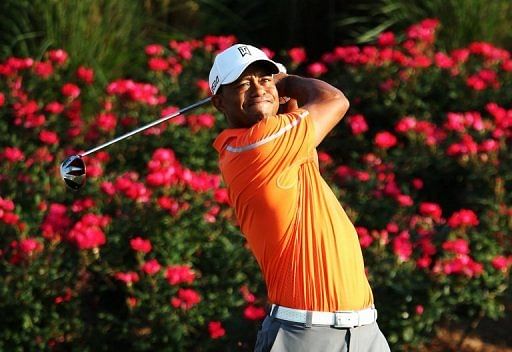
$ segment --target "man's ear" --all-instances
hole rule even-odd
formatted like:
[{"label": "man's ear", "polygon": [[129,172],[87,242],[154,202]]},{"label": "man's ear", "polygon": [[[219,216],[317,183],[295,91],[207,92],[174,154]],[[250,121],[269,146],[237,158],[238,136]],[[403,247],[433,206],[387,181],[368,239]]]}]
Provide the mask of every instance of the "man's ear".
[{"label": "man's ear", "polygon": [[212,96],[212,102],[216,109],[223,113],[224,113],[224,103],[222,97],[223,96],[221,96],[217,94]]}]

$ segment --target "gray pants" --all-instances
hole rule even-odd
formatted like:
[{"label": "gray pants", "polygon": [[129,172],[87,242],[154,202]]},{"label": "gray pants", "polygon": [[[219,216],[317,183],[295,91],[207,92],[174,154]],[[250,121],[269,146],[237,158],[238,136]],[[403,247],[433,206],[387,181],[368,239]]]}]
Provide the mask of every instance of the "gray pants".
[{"label": "gray pants", "polygon": [[372,324],[353,328],[335,328],[327,326],[317,326],[307,327],[303,324],[290,322],[277,319],[273,317],[267,316],[262,325],[261,329],[258,333],[254,352],[389,352],[390,349],[386,340],[379,328],[376,322]]}]

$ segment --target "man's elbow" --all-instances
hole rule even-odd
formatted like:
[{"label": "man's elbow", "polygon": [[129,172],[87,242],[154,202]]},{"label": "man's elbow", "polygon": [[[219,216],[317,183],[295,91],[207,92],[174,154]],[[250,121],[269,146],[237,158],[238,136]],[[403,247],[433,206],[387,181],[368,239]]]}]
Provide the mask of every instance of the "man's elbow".
[{"label": "man's elbow", "polygon": [[347,97],[339,90],[336,94],[336,100],[337,102],[340,119],[342,119],[350,108],[350,103]]}]

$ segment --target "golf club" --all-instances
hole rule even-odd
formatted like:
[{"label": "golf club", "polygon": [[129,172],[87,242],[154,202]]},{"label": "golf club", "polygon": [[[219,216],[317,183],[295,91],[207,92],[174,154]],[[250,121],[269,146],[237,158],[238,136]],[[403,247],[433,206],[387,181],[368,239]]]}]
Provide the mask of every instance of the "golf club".
[{"label": "golf club", "polygon": [[211,101],[211,97],[208,97],[182,109],[174,113],[165,116],[157,120],[105,143],[77,155],[73,155],[65,159],[60,166],[60,173],[62,178],[68,187],[74,190],[78,190],[84,185],[86,177],[86,166],[82,158],[113,144],[152,127],[166,121],[178,116]]}]

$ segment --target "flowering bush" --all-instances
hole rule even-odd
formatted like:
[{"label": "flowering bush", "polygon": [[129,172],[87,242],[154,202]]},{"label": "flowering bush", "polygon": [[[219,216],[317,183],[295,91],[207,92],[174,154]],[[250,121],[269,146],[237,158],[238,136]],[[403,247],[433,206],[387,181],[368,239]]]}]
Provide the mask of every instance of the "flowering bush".
[{"label": "flowering bush", "polygon": [[[207,74],[215,53],[233,44],[236,38],[208,36],[200,40],[147,45],[147,77],[143,82],[124,77],[100,87],[86,62],[71,70],[72,53],[52,49],[40,59],[10,57],[0,64],[0,189],[0,305],[3,315],[0,343],[1,350],[68,350],[100,351],[123,348],[134,351],[159,350],[251,350],[260,320],[265,316],[265,291],[257,265],[244,246],[219,175],[211,142],[226,123],[211,107],[205,107],[152,128],[138,135],[85,158],[88,182],[80,192],[69,192],[59,178],[58,165],[66,157],[107,141],[208,95]],[[510,53],[486,43],[476,43],[447,54],[436,49],[437,20],[424,20],[399,36],[384,32],[375,46],[335,48],[313,63],[299,46],[275,55],[293,71],[320,78],[339,86],[353,103],[349,115],[319,148],[320,166],[357,228],[380,315],[380,324],[395,350],[407,350],[427,341],[442,319],[477,319],[483,316],[497,317],[504,311],[500,300],[509,284],[512,250],[509,233],[512,228],[511,169],[510,143],[512,138],[512,64]]]}]

